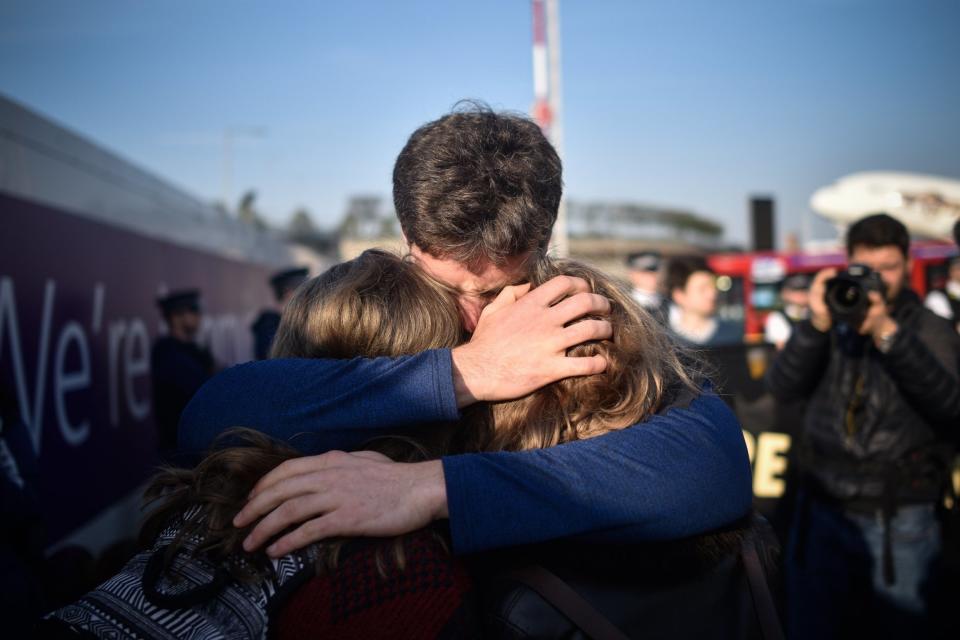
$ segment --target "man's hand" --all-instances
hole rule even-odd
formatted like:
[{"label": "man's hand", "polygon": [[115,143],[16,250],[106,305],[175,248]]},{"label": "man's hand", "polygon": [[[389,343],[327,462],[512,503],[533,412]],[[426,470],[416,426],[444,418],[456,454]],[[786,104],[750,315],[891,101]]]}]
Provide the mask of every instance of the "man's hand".
[{"label": "man's hand", "polygon": [[830,330],[832,326],[832,317],[825,301],[826,286],[826,282],[837,275],[837,269],[833,268],[828,268],[817,273],[811,284],[809,296],[811,315],[811,322],[816,329],[824,333]]},{"label": "man's hand", "polygon": [[868,295],[870,306],[867,311],[865,318],[858,331],[861,335],[869,335],[874,339],[875,343],[879,345],[883,336],[888,335],[896,331],[898,327],[897,323],[890,317],[888,304],[881,293],[874,291],[869,291]]},{"label": "man's hand", "polygon": [[397,463],[378,453],[366,451],[351,453],[335,451],[320,455],[288,460],[263,477],[256,485],[247,504],[234,519],[234,526],[243,528],[263,517],[243,543],[245,551],[253,551],[291,526],[300,525],[267,548],[268,556],[278,557],[322,539],[341,536],[385,536],[398,535],[422,528],[434,520],[448,517],[442,462]]},{"label": "man's hand", "polygon": [[566,357],[566,350],[587,341],[609,338],[613,332],[608,320],[592,319],[570,323],[587,315],[608,315],[610,302],[602,296],[591,293],[588,283],[582,279],[559,275],[530,292],[530,284],[506,287],[494,301],[484,309],[469,343],[453,349],[454,381],[458,406],[463,407],[477,401],[497,401],[518,398],[563,378],[596,374],[605,370],[606,362],[601,356],[583,357]]}]

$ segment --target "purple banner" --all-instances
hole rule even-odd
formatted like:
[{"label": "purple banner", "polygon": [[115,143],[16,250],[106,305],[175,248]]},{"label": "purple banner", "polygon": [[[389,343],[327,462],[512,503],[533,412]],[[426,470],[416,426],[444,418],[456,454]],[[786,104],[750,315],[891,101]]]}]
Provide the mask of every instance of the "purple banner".
[{"label": "purple banner", "polygon": [[49,542],[56,541],[129,492],[152,473],[157,460],[150,385],[150,347],[162,327],[155,300],[160,291],[196,287],[202,291],[205,315],[200,341],[210,347],[220,367],[252,357],[251,323],[258,311],[270,302],[269,268],[182,247],[9,196],[0,194],[0,383],[16,399],[40,460],[40,494],[49,529]]}]

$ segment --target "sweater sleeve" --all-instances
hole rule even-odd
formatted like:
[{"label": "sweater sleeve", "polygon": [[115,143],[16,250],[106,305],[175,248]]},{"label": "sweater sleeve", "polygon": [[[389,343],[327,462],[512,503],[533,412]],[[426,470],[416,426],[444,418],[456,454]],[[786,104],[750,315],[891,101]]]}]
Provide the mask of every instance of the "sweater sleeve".
[{"label": "sweater sleeve", "polygon": [[766,386],[777,399],[784,402],[804,398],[811,394],[819,381],[827,365],[829,356],[830,334],[816,330],[808,319],[795,325],[790,337],[784,348],[773,361],[765,376]]},{"label": "sweater sleeve", "polygon": [[[957,339],[951,328],[944,325],[941,331],[942,338],[938,342],[938,353],[933,353],[916,334],[905,328],[897,332],[890,350],[885,359],[886,368],[895,381],[902,394],[925,416],[935,425],[941,428],[947,437],[956,438],[956,426],[960,420],[960,384],[956,375],[960,350],[957,346]],[[927,327],[928,332],[933,333],[933,327]]]},{"label": "sweater sleeve", "polygon": [[712,392],[704,392],[686,407],[673,408],[638,425],[595,438],[537,450],[460,455],[443,458],[453,545],[456,553],[468,553],[565,537],[584,536],[591,540],[628,542],[685,537],[719,527],[745,514],[752,505],[751,469],[739,423],[727,405]]},{"label": "sweater sleeve", "polygon": [[231,427],[248,427],[289,442],[306,454],[359,447],[369,438],[404,427],[433,422],[458,420],[458,414],[452,380],[452,364],[449,350],[430,350],[417,355],[391,358],[339,360],[311,359],[279,359],[245,363],[223,371],[201,387],[184,410],[179,423],[178,444],[184,455],[195,456],[207,450],[216,437]]}]

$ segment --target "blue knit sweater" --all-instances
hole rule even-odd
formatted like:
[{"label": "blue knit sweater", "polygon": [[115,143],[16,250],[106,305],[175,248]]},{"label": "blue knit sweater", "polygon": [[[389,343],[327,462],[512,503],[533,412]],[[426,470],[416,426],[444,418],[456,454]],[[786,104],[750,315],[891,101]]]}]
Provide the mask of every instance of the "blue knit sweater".
[{"label": "blue knit sweater", "polygon": [[[727,405],[707,387],[688,406],[672,408],[628,429],[547,449],[448,456],[443,461],[454,550],[461,554],[572,536],[598,541],[630,542],[685,537],[719,527],[747,513],[752,502],[750,466],[739,424]],[[261,361],[238,365],[219,374],[204,385],[182,413],[178,441],[182,451],[198,456],[227,428],[243,425],[289,441],[307,455],[335,449],[356,449],[373,436],[422,428],[443,428],[457,419],[450,350],[432,350],[411,357],[343,360],[294,359]]]}]

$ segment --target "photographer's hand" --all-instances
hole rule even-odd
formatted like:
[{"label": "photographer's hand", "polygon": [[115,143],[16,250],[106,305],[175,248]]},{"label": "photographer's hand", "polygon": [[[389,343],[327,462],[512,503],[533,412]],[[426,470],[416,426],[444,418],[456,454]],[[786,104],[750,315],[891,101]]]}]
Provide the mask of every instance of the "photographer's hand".
[{"label": "photographer's hand", "polygon": [[896,331],[898,327],[897,323],[890,317],[888,304],[882,295],[875,291],[870,291],[868,295],[870,303],[866,316],[858,331],[862,335],[870,335],[879,348],[884,337],[890,335]]},{"label": "photographer's hand", "polygon": [[832,325],[832,318],[829,309],[826,304],[825,298],[826,288],[826,282],[837,275],[837,269],[833,268],[828,268],[817,273],[811,284],[809,299],[811,311],[811,322],[818,331],[825,333],[831,329]]}]

